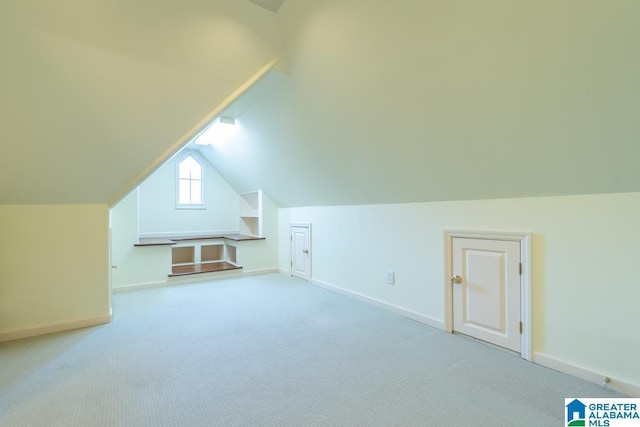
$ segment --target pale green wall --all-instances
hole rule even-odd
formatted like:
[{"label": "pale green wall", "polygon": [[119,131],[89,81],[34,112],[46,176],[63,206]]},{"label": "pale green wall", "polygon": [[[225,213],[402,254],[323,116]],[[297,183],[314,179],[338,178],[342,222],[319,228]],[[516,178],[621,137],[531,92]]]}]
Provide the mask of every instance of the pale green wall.
[{"label": "pale green wall", "polygon": [[239,229],[239,199],[238,195],[204,157],[192,151],[203,167],[203,175],[204,197],[206,209],[176,209],[176,163],[184,159],[180,154],[167,162],[145,180],[139,187],[139,233],[143,236],[179,235],[183,233],[223,233]]},{"label": "pale green wall", "polygon": [[112,285],[114,289],[127,285],[138,284],[163,284],[171,270],[171,246],[134,247],[139,240],[138,227],[138,191],[134,190],[110,210],[111,242],[111,264],[118,268],[112,269]]},{"label": "pale green wall", "polygon": [[[533,350],[563,360],[640,384],[640,365],[636,362],[640,349],[640,335],[636,319],[640,290],[634,275],[634,268],[640,258],[640,232],[637,215],[640,210],[640,193],[407,204],[295,208],[279,210],[279,264],[281,269],[289,270],[289,222],[312,222],[312,274],[314,279],[369,296],[441,321],[444,315],[444,229],[523,231],[533,233],[532,251],[533,299]],[[385,273],[388,269],[396,272],[396,286],[385,285]]]},{"label": "pale green wall", "polygon": [[110,310],[108,220],[109,211],[106,205],[0,205],[0,234],[2,238],[0,255],[0,334],[60,323],[88,320],[108,316]]}]

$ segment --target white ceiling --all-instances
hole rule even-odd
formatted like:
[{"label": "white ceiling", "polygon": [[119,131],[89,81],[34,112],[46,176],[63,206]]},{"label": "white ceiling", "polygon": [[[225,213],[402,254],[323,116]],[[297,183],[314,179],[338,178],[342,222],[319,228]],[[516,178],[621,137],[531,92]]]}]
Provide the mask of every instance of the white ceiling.
[{"label": "white ceiling", "polygon": [[[267,73],[222,112],[219,116],[234,118],[236,121],[236,131],[243,132],[247,126],[251,126],[251,120],[247,121],[247,115],[258,105],[271,99],[275,94],[281,84],[288,79],[287,75],[279,71],[272,70]],[[229,140],[222,143],[223,147],[214,147],[210,145],[199,145],[195,143],[195,138],[190,141],[182,150],[194,150],[198,151],[213,165],[215,165],[216,159],[216,150],[224,149],[224,144],[233,144],[235,139],[242,138],[242,136],[232,135]],[[257,190],[259,186],[255,182],[254,186]]]}]

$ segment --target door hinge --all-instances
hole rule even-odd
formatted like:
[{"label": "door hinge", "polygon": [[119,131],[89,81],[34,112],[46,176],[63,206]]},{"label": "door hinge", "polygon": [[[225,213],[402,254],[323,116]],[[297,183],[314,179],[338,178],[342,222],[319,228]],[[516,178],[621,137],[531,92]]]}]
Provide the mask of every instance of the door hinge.
[{"label": "door hinge", "polygon": [[523,323],[521,322],[519,322],[519,326],[520,334],[524,333],[523,332]]},{"label": "door hinge", "polygon": [[519,263],[519,274],[522,275],[523,273],[523,264],[521,263]]}]

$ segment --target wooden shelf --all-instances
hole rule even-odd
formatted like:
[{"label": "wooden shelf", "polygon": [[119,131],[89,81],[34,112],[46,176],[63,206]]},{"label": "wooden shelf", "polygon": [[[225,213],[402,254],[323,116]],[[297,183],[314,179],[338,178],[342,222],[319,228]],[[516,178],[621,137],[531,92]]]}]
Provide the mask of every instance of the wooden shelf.
[{"label": "wooden shelf", "polygon": [[262,190],[240,194],[240,233],[234,234],[172,236],[149,238],[140,238],[134,246],[171,246],[171,270],[170,277],[225,271],[238,270],[243,268],[238,263],[241,259],[241,244],[237,242],[264,240],[262,236]]},{"label": "wooden shelf", "polygon": [[219,262],[212,262],[195,264],[178,266],[174,265],[172,268],[172,272],[169,277],[181,276],[214,272],[237,270],[243,268],[225,261],[221,261]]},{"label": "wooden shelf", "polygon": [[259,240],[265,240],[265,237],[253,236],[238,234],[234,234],[236,235],[229,235],[225,236],[225,238],[233,241],[240,241]]},{"label": "wooden shelf", "polygon": [[264,240],[266,238],[244,234],[228,234],[222,235],[175,236],[164,238],[141,238],[134,246],[171,246],[171,271],[169,277],[242,269],[242,265],[238,265],[239,249],[239,242]]},{"label": "wooden shelf", "polygon": [[163,238],[140,238],[138,242],[133,245],[138,247],[142,246],[175,246],[178,242],[189,241],[206,240],[225,239],[233,241],[260,240],[264,240],[264,237],[242,234],[227,234],[223,235],[210,235],[188,236],[179,236]]}]

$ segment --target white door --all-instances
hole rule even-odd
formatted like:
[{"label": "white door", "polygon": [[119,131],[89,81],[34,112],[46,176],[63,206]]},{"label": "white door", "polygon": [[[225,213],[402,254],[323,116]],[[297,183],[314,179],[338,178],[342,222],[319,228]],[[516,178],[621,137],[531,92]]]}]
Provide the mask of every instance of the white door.
[{"label": "white door", "polygon": [[521,319],[520,242],[510,241],[460,238],[453,238],[452,245],[453,327],[454,331],[521,353],[520,323]]},{"label": "white door", "polygon": [[291,275],[302,278],[306,280],[310,280],[311,274],[310,275],[311,269],[310,262],[311,258],[310,239],[310,226],[306,225],[291,225]]}]

